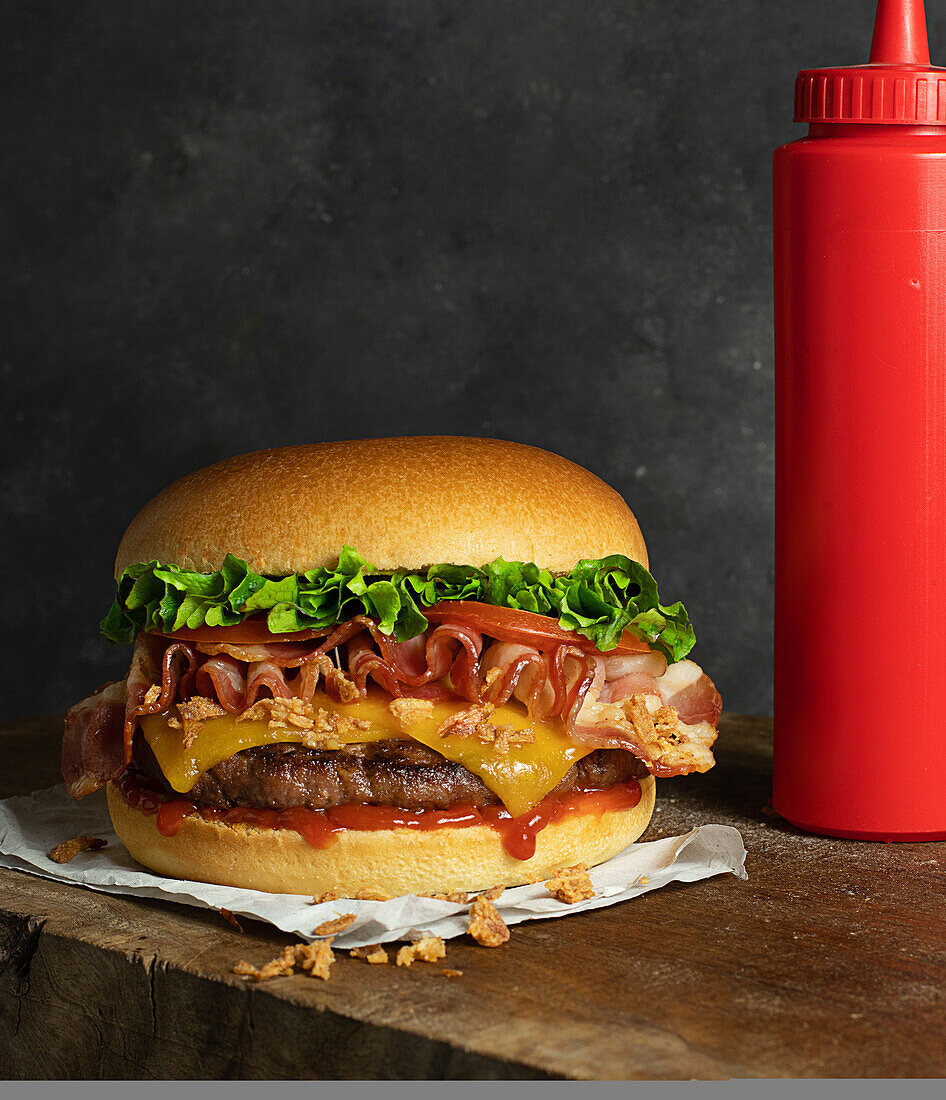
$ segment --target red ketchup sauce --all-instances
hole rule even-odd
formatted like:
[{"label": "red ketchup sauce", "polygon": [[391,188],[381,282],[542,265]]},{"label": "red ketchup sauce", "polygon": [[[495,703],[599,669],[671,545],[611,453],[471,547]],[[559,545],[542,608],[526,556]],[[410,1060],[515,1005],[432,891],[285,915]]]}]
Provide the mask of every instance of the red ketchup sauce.
[{"label": "red ketchup sauce", "polygon": [[635,779],[631,779],[606,789],[595,789],[575,792],[564,796],[547,796],[526,814],[513,818],[503,806],[487,805],[480,811],[483,821],[500,833],[504,850],[515,859],[526,861],[535,854],[537,834],[547,826],[575,813],[592,814],[598,817],[608,811],[633,808],[641,798],[640,783]]},{"label": "red ketchup sauce", "polygon": [[526,814],[514,818],[503,806],[491,805],[478,808],[466,802],[442,810],[408,810],[383,805],[351,803],[325,810],[292,807],[281,811],[238,807],[226,810],[201,808],[185,798],[169,800],[138,786],[133,775],[126,771],[118,784],[128,804],[147,815],[156,815],[157,828],[162,835],[170,837],[177,833],[185,817],[199,813],[205,820],[294,830],[315,848],[327,848],[344,830],[382,830],[402,827],[427,831],[443,827],[463,828],[478,825],[487,825],[499,832],[505,852],[517,860],[526,861],[534,855],[538,833],[548,825],[576,813],[600,815],[609,811],[633,808],[641,798],[640,782],[632,778],[608,788],[579,791],[562,796],[548,795]]}]

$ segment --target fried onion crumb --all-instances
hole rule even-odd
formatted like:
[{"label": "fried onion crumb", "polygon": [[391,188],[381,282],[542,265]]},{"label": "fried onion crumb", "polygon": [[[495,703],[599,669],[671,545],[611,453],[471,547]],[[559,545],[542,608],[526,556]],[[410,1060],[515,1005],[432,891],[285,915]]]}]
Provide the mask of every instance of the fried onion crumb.
[{"label": "fried onion crumb", "polygon": [[378,887],[371,887],[358,891],[354,896],[355,900],[379,901],[382,902],[391,900],[391,895]]},{"label": "fried onion crumb", "polygon": [[369,964],[378,965],[385,965],[390,961],[386,949],[380,944],[375,944],[354,948],[350,950],[350,956],[358,959],[362,959]]},{"label": "fried onion crumb", "polygon": [[314,722],[314,708],[311,702],[299,697],[287,698],[260,698],[237,717],[237,721],[268,721],[270,728],[283,728],[290,726],[300,729],[312,729]]},{"label": "fried onion crumb", "polygon": [[274,959],[258,968],[241,959],[233,968],[234,973],[258,982],[281,976],[292,975],[296,957],[296,946],[288,946]]},{"label": "fried onion crumb", "polygon": [[652,711],[648,708],[646,695],[638,693],[623,701],[622,706],[633,727],[635,732],[649,751],[653,751],[662,756],[673,750],[680,741],[679,714],[674,706],[664,705]]},{"label": "fried onion crumb", "polygon": [[388,705],[388,709],[400,725],[402,730],[406,732],[413,726],[431,717],[433,712],[433,704],[431,700],[411,698],[393,699]]},{"label": "fried onion crumb", "polygon": [[258,700],[235,717],[237,722],[248,721],[255,721],[268,720],[271,714],[271,705],[274,700],[266,698],[263,698]]},{"label": "fried onion crumb", "polygon": [[505,887],[504,885],[494,885],[481,893],[479,896],[483,897],[487,901],[495,901],[504,893]]},{"label": "fried onion crumb", "polygon": [[295,954],[296,964],[311,977],[328,980],[330,976],[330,969],[336,959],[331,946],[333,937],[310,944],[300,944],[295,946]]},{"label": "fried onion crumb", "polygon": [[402,946],[397,952],[396,965],[400,967],[410,967],[416,959],[431,963],[444,958],[446,953],[445,945],[443,939],[438,936],[425,936],[414,943]]},{"label": "fried onion crumb", "polygon": [[314,713],[312,728],[302,732],[302,743],[310,748],[336,750],[340,748],[355,730],[364,730],[370,728],[370,722],[364,719],[354,718],[326,711],[323,707]]},{"label": "fried onion crumb", "polygon": [[587,900],[595,896],[595,891],[587,872],[586,864],[580,863],[572,867],[557,869],[552,879],[548,880],[545,885],[551,895],[566,904],[574,904],[580,901]]},{"label": "fried onion crumb", "polygon": [[493,746],[498,755],[507,755],[512,748],[534,743],[536,739],[536,733],[531,729],[520,729],[507,725],[498,725],[491,727],[496,730]]},{"label": "fried onion crumb", "polygon": [[373,901],[390,901],[392,896],[378,886],[374,886],[357,891],[352,894],[345,894],[337,887],[318,895],[313,895],[310,904],[315,905],[342,899]]},{"label": "fried onion crumb", "polygon": [[461,970],[450,968],[444,968],[440,970],[442,975],[448,978],[457,978],[463,976],[463,971]]},{"label": "fried onion crumb", "polygon": [[461,711],[456,712],[445,720],[437,730],[440,737],[454,736],[474,738],[484,744],[492,745],[496,753],[507,756],[511,748],[536,742],[536,733],[530,729],[518,729],[512,726],[496,724],[490,720],[495,707],[490,703],[474,705]]},{"label": "fried onion crumb", "polygon": [[298,697],[285,698],[261,698],[237,717],[237,721],[268,721],[269,728],[298,734],[306,747],[318,749],[340,749],[343,740],[355,730],[370,729],[370,721],[329,712],[323,708],[316,709],[312,702]]},{"label": "fried onion crumb", "polygon": [[469,902],[469,893],[462,891],[456,891],[447,893],[434,893],[424,894],[420,896],[448,902],[455,904],[464,905]]},{"label": "fried onion crumb", "polygon": [[336,934],[345,930],[356,920],[356,914],[352,913],[340,914],[335,918],[324,922],[314,929],[314,934],[320,936],[327,936]]},{"label": "fried onion crumb", "polygon": [[470,908],[470,917],[468,931],[476,942],[485,947],[497,947],[509,940],[510,934],[507,926],[495,906],[485,896],[481,895],[475,899]]},{"label": "fried onion crumb", "polygon": [[334,961],[334,953],[331,946],[332,938],[310,944],[302,943],[288,946],[274,959],[259,968],[241,959],[233,968],[233,973],[258,982],[276,977],[292,975],[297,967],[312,976],[328,981],[330,969]]},{"label": "fried onion crumb", "polygon": [[198,733],[208,719],[224,716],[228,712],[215,701],[209,698],[201,696],[195,696],[177,704],[177,708],[183,731],[183,740],[185,749],[190,749]]},{"label": "fried onion crumb", "polygon": [[349,678],[343,670],[331,665],[325,672],[327,690],[330,695],[337,698],[342,703],[351,703],[360,697],[362,693],[354,681]]},{"label": "fried onion crumb", "polygon": [[48,854],[50,859],[58,864],[62,864],[68,862],[84,851],[96,851],[103,848],[108,844],[106,840],[85,835],[81,835],[56,845]]}]

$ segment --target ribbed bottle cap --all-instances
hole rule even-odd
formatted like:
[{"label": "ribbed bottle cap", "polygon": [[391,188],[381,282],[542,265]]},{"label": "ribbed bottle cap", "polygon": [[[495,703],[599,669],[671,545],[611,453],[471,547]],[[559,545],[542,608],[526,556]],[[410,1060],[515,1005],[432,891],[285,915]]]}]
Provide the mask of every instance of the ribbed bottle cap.
[{"label": "ribbed bottle cap", "polygon": [[833,122],[897,124],[946,125],[946,68],[915,70],[888,66],[810,70],[799,71],[795,85],[795,122]]},{"label": "ribbed bottle cap", "polygon": [[821,122],[932,125],[946,125],[946,68],[930,66],[923,0],[879,0],[868,65],[804,70],[798,73],[795,84],[795,121],[804,123]]}]

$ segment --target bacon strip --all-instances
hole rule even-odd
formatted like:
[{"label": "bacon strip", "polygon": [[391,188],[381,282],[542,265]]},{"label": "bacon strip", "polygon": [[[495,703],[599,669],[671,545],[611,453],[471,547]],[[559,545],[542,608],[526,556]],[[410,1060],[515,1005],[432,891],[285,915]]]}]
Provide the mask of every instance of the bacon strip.
[{"label": "bacon strip", "polygon": [[657,680],[667,672],[667,663],[663,655],[656,651],[649,654],[614,657],[604,657],[605,683],[598,698],[602,702],[617,702],[636,694],[660,695]]},{"label": "bacon strip", "polygon": [[712,681],[695,662],[684,660],[671,666],[659,682],[660,694],[665,704],[675,706],[680,716],[680,720],[687,724],[709,723],[714,726],[718,725],[722,706],[721,696]]},{"label": "bacon strip", "polygon": [[264,688],[268,689],[273,698],[287,698],[292,697],[293,693],[287,683],[283,670],[277,665],[269,661],[258,661],[249,665],[246,682],[245,706],[250,706],[259,698]]},{"label": "bacon strip", "polygon": [[331,698],[341,699],[340,673],[326,655],[310,655],[300,667],[298,675],[292,680],[287,679],[286,670],[275,662],[266,660],[254,661],[247,666],[230,655],[222,653],[206,659],[196,670],[195,685],[198,694],[214,699],[229,713],[240,713],[267,692],[274,698],[289,698],[295,696],[310,700],[317,690],[320,679],[325,678],[325,689]]},{"label": "bacon strip", "polygon": [[217,643],[199,642],[194,644],[194,648],[200,653],[212,656],[224,654],[246,664],[265,662],[283,668],[296,668],[318,658],[320,647],[314,643],[283,643],[244,645],[229,643]]},{"label": "bacon strip", "polygon": [[505,704],[513,696],[526,705],[531,716],[546,719],[564,699],[550,678],[548,657],[531,646],[505,642],[499,642],[489,647],[483,655],[480,674],[486,685],[482,693],[482,700],[497,706]]},{"label": "bacon strip", "polygon": [[[482,636],[472,628],[456,624],[442,624],[425,635],[401,644],[382,634],[372,622],[371,628],[350,638],[347,650],[349,670],[360,690],[364,692],[369,675],[395,698],[406,695],[432,697],[430,692],[421,693],[416,690],[440,681],[449,674],[451,687],[456,694],[475,702],[479,700],[478,663],[483,644]],[[374,643],[379,651],[371,648]]]},{"label": "bacon strip", "polygon": [[674,741],[665,747],[638,734],[623,709],[603,703],[598,710],[587,712],[587,719],[597,719],[587,724],[576,724],[570,728],[571,738],[578,743],[600,748],[616,748],[628,750],[644,763],[650,773],[659,778],[667,778],[710,770],[714,763],[711,747],[717,738],[717,730],[707,722],[692,724],[678,723]]},{"label": "bacon strip", "polygon": [[397,676],[390,663],[372,648],[370,637],[361,632],[348,642],[347,653],[349,673],[362,694],[366,691],[368,677],[373,678],[388,694],[399,698],[403,693]]},{"label": "bacon strip", "polygon": [[242,665],[234,658],[225,654],[221,654],[211,657],[202,663],[196,671],[195,684],[197,693],[212,699],[215,698],[224,709],[231,713],[241,713],[246,707],[246,674]]},{"label": "bacon strip", "polygon": [[576,648],[563,646],[556,652],[553,667],[554,672],[564,686],[565,696],[562,711],[565,717],[567,729],[571,735],[577,721],[577,717],[584,705],[586,697],[596,698],[604,682],[605,670],[603,661]]},{"label": "bacon strip", "polygon": [[[126,686],[126,703],[124,727],[125,764],[130,763],[133,738],[138,718],[144,715],[167,712],[178,696],[179,680],[187,681],[196,660],[194,650],[188,643],[175,641],[162,650],[165,640],[153,635],[139,635],[136,642]],[[144,701],[150,688],[159,683],[161,687],[157,698],[148,704]]]},{"label": "bacon strip", "polygon": [[98,789],[109,780],[117,777],[125,767],[124,726],[126,683],[123,681],[109,683],[69,709],[66,715],[62,746],[61,770],[70,796],[74,799],[80,799]]},{"label": "bacon strip", "polygon": [[[138,720],[143,715],[167,711],[175,700],[181,679],[186,680],[195,660],[194,650],[186,643],[176,641],[167,646],[166,640],[147,635],[138,635],[128,675],[124,683],[107,686],[70,709],[66,716],[62,754],[62,771],[71,797],[82,798],[118,776],[131,760],[133,738]],[[145,702],[149,690],[161,684],[154,700]]]},{"label": "bacon strip", "polygon": [[333,699],[338,693],[334,686],[334,681],[337,671],[327,655],[318,655],[304,662],[293,686],[296,695],[306,700],[311,700],[316,692],[320,678],[324,676],[326,681],[326,690]]},{"label": "bacon strip", "polygon": [[[663,675],[654,679],[656,693],[639,692],[609,700],[605,698],[609,685],[597,692],[589,691],[585,703],[569,718],[569,734],[575,741],[601,748],[621,748],[630,751],[645,763],[651,773],[661,778],[708,770],[714,763],[711,747],[717,736],[717,726],[721,710],[721,698],[712,681],[693,661],[681,661],[669,667]],[[663,707],[674,707],[677,723],[671,737],[663,737],[643,728],[644,724],[634,718],[638,698],[645,701],[649,713]],[[624,680],[639,674],[631,673]]]}]

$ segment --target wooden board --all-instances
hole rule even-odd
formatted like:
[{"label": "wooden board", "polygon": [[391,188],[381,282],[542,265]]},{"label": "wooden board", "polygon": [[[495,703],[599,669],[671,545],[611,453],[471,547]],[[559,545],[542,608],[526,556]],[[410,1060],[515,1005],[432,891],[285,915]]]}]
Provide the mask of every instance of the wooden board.
[{"label": "wooden board", "polygon": [[[509,945],[490,951],[465,940],[449,942],[446,964],[464,971],[462,979],[446,979],[438,966],[377,967],[342,956],[327,983],[300,975],[249,986],[230,972],[240,957],[260,965],[291,939],[267,926],[247,921],[242,936],[212,912],[104,895],[0,869],[0,1078],[517,1078],[938,1077],[946,1073],[946,844],[883,845],[814,838],[797,832],[769,811],[770,722],[728,715],[722,724],[717,767],[706,776],[658,783],[658,809],[646,839],[683,832],[699,822],[724,822],[741,829],[749,850],[747,883],[728,876],[676,886],[595,913],[516,926]],[[0,798],[57,782],[59,720],[37,718],[0,727]]]}]

